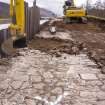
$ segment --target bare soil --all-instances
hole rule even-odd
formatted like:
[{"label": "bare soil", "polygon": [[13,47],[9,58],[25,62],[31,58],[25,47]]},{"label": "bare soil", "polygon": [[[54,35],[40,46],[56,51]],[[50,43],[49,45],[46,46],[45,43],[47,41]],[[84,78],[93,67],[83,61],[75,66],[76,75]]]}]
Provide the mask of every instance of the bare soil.
[{"label": "bare soil", "polygon": [[83,48],[81,43],[76,43],[70,40],[65,40],[57,38],[52,37],[54,38],[44,38],[36,37],[30,42],[28,47],[31,48],[35,48],[33,49],[39,50],[43,52],[45,52],[52,55],[56,55],[57,57],[62,56],[59,54],[63,53],[72,54],[78,54]]},{"label": "bare soil", "polygon": [[71,32],[70,36],[71,34],[73,38],[77,41],[81,43],[84,43],[86,48],[88,48],[88,53],[89,57],[93,59],[99,66],[100,67],[102,67],[102,69],[105,65],[105,29],[104,31],[105,27],[105,24],[100,22],[101,21],[97,22],[99,21],[95,22],[88,22],[88,24],[65,24],[61,21],[57,21],[52,24],[55,25],[58,29],[61,28],[67,30],[69,30]]},{"label": "bare soil", "polygon": [[58,28],[67,29],[65,30],[74,31],[83,31],[96,32],[101,32],[102,30],[102,28],[98,27],[97,24],[91,23],[93,22],[89,22],[86,24],[80,23],[76,23],[66,24],[62,21],[56,21],[52,24],[54,25]]},{"label": "bare soil", "polygon": [[[84,49],[86,49],[86,53],[88,54],[89,58],[95,61],[98,65],[98,67],[103,68],[104,68],[105,64],[105,36],[104,23],[100,21],[98,22],[97,20],[96,22],[94,21],[89,22],[86,24],[79,23],[65,24],[62,20],[60,21],[55,21],[51,24],[54,26],[56,26],[58,32],[59,31],[65,31],[67,30],[69,35],[75,40],[75,42],[69,41],[62,40],[57,38],[56,39],[50,38],[46,39],[42,38],[38,38],[38,37],[33,40],[29,45],[29,47],[33,48],[50,53],[51,55],[53,51],[54,53],[54,54],[58,52],[64,52],[70,54],[77,54]],[[48,30],[48,25],[46,25],[43,29],[43,31],[46,30]],[[75,47],[77,48],[74,48]]]}]

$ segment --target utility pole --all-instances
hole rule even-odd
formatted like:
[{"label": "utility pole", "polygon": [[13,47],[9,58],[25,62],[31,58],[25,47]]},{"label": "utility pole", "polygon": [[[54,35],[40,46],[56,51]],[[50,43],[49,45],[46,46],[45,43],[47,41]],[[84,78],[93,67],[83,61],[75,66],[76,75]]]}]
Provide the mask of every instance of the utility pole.
[{"label": "utility pole", "polygon": [[91,7],[90,8],[91,4],[91,0],[87,0],[86,5],[86,7],[87,13]]},{"label": "utility pole", "polygon": [[36,0],[34,0],[33,5],[34,6],[36,6]]}]

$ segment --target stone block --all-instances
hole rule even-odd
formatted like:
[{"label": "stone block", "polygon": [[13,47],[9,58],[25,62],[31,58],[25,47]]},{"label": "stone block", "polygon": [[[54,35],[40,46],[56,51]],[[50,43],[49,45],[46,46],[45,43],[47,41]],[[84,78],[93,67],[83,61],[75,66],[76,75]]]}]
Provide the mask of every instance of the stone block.
[{"label": "stone block", "polygon": [[80,74],[81,79],[86,80],[97,80],[98,79],[96,75],[97,74],[90,74],[86,73],[84,74]]}]

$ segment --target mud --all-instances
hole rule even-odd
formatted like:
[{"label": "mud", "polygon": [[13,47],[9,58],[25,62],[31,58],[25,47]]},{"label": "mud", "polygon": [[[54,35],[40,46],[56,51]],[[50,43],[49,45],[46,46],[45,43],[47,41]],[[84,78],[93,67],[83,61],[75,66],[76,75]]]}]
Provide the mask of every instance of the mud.
[{"label": "mud", "polygon": [[81,43],[77,43],[77,42],[65,39],[65,40],[58,38],[53,38],[55,37],[51,38],[45,38],[35,37],[30,43],[28,47],[32,49],[35,48],[33,49],[39,50],[43,52],[45,52],[49,54],[54,55],[58,57],[61,57],[59,56],[63,53],[72,54],[76,54],[74,55],[81,53],[79,52],[83,50],[83,44]]},{"label": "mud", "polygon": [[54,25],[59,29],[60,28],[65,29],[71,31],[83,31],[96,32],[100,32],[102,29],[92,22],[88,22],[87,24],[80,23],[76,23],[66,24],[61,20],[62,21],[56,21],[52,24]]},{"label": "mud", "polygon": [[55,26],[59,29],[63,29],[71,31],[70,32],[70,34],[72,37],[73,38],[77,41],[81,42],[79,43],[84,43],[85,46],[88,50],[87,55],[88,53],[89,58],[93,60],[97,63],[99,67],[103,69],[105,65],[105,29],[104,31],[105,27],[103,26],[105,26],[103,22],[99,21],[101,22],[97,21],[96,22],[94,21],[88,22],[88,24],[65,24],[61,21],[56,21],[52,24],[57,25]]}]

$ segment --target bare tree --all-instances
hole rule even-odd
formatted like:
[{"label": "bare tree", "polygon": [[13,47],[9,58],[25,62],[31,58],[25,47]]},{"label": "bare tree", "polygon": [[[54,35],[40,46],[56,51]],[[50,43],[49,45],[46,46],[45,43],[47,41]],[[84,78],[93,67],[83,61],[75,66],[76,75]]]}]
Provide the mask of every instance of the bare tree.
[{"label": "bare tree", "polygon": [[87,6],[88,14],[91,15],[105,18],[105,0],[103,3],[101,0],[97,0],[95,4],[93,5],[91,5],[91,1],[89,0],[87,2]]},{"label": "bare tree", "polygon": [[91,0],[87,0],[86,5],[86,9],[89,10],[91,6]]}]

